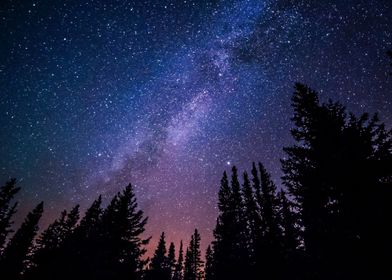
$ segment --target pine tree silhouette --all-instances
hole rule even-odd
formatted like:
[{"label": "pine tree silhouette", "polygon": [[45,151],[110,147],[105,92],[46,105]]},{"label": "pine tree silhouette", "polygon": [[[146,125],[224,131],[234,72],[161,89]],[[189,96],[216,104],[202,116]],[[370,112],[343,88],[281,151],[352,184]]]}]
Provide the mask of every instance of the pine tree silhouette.
[{"label": "pine tree silhouette", "polygon": [[100,195],[92,204],[87,210],[84,217],[82,218],[79,226],[75,229],[76,235],[78,238],[83,239],[87,239],[92,235],[96,234],[97,229],[100,221],[103,210],[101,207],[102,201],[102,196]]},{"label": "pine tree silhouette", "polygon": [[376,116],[370,119],[366,113],[358,118],[351,114],[347,117],[346,110],[341,104],[329,102],[325,104],[320,104],[316,92],[303,85],[297,84],[293,100],[295,129],[291,132],[298,145],[284,149],[289,157],[282,161],[284,174],[283,181],[296,201],[304,231],[303,238],[306,252],[310,257],[313,277],[318,279],[370,277],[379,276],[386,272],[381,265],[371,266],[376,258],[379,265],[384,261],[382,255],[387,254],[386,246],[379,244],[380,240],[387,240],[383,234],[389,231],[385,219],[391,211],[389,204],[382,198],[390,194],[390,182],[382,180],[392,175],[391,164],[391,135],[379,121]]},{"label": "pine tree silhouette", "polygon": [[184,266],[183,261],[184,263],[183,248],[183,243],[181,239],[180,246],[177,263],[176,262],[175,270],[173,278],[173,280],[183,280],[183,274]]},{"label": "pine tree silhouette", "polygon": [[173,242],[171,242],[169,246],[167,261],[167,266],[169,271],[170,277],[170,279],[173,279],[176,266],[175,251],[175,246]]},{"label": "pine tree silhouette", "polygon": [[221,181],[218,197],[218,204],[219,214],[214,232],[215,241],[213,241],[214,261],[214,268],[216,279],[231,279],[231,271],[236,263],[232,251],[232,245],[234,242],[233,234],[234,220],[235,219],[231,207],[231,202],[232,192],[228,180],[227,173],[224,171]]},{"label": "pine tree silhouette", "polygon": [[261,220],[259,208],[257,204],[255,196],[249,180],[247,172],[243,172],[243,187],[242,189],[244,201],[244,211],[242,219],[246,222],[246,229],[242,236],[244,240],[243,243],[246,244],[246,255],[244,256],[245,260],[242,262],[244,263],[243,272],[244,277],[248,278],[256,272],[254,270],[256,262],[256,248],[261,232]]},{"label": "pine tree silhouette", "polygon": [[152,280],[157,280],[161,279],[163,280],[167,280],[171,279],[170,269],[168,259],[166,247],[165,234],[166,233],[162,232],[156,249],[153,258],[152,258],[149,271],[147,273],[147,279]]},{"label": "pine tree silhouette", "polygon": [[299,233],[296,227],[296,219],[295,214],[291,209],[291,202],[287,199],[286,194],[282,189],[278,194],[280,209],[279,208],[280,215],[279,213],[281,226],[283,230],[283,244],[285,251],[292,252],[296,250],[299,245],[298,242],[298,235]]},{"label": "pine tree silhouette", "polygon": [[232,169],[231,186],[229,186],[226,172],[224,174],[221,183],[218,202],[219,214],[216,227],[214,231],[215,240],[213,241],[214,261],[214,272],[216,279],[236,279],[244,276],[250,268],[251,264],[249,248],[249,231],[248,222],[245,218],[246,212],[243,195],[238,178],[237,170],[235,166]]},{"label": "pine tree silhouette", "polygon": [[196,228],[191,238],[191,240],[186,252],[184,271],[184,280],[199,280],[203,279],[203,273],[202,269],[203,265],[203,261],[201,260],[200,241],[201,240],[200,235],[197,230]]},{"label": "pine tree silhouette", "polygon": [[39,275],[41,279],[52,279],[56,274],[59,269],[59,267],[62,263],[67,261],[64,255],[64,243],[69,239],[73,232],[79,219],[79,205],[76,205],[69,213],[65,210],[61,213],[60,217],[50,224],[46,230],[42,232],[36,242],[32,259],[32,264],[25,278],[35,279]]},{"label": "pine tree silhouette", "polygon": [[259,168],[261,191],[262,192],[260,209],[262,218],[261,225],[261,235],[257,241],[256,250],[256,259],[258,269],[260,274],[262,271],[266,278],[279,277],[276,275],[281,272],[277,267],[282,259],[281,241],[282,233],[279,225],[278,204],[276,193],[276,187],[269,174],[261,163],[259,163]]},{"label": "pine tree silhouette", "polygon": [[28,261],[28,255],[32,246],[33,240],[38,230],[38,223],[42,215],[43,211],[43,202],[41,202],[30,212],[28,214],[26,218],[20,227],[12,238],[4,250],[3,254],[0,261],[0,272],[3,279],[20,279],[22,273],[26,267],[26,261]]},{"label": "pine tree silhouette", "polygon": [[149,242],[149,239],[143,239],[139,236],[144,232],[147,219],[143,217],[143,210],[138,210],[138,206],[132,185],[130,183],[123,191],[115,196],[103,213],[101,219],[99,241],[101,253],[99,263],[96,267],[101,267],[97,275],[97,279],[105,279],[127,277],[131,279],[138,279],[146,262],[141,258],[147,250],[143,247]]},{"label": "pine tree silhouette", "polygon": [[146,251],[145,247],[150,239],[143,239],[139,236],[143,233],[147,218],[143,218],[143,212],[138,207],[132,185],[128,185],[123,191],[114,196],[104,211],[101,207],[101,197],[94,201],[77,226],[79,216],[77,207],[73,208],[68,214],[64,213],[60,218],[62,231],[61,237],[63,241],[56,252],[49,254],[51,259],[50,266],[38,266],[36,270],[26,275],[33,279],[70,279],[76,276],[82,279],[92,279],[96,280],[111,279],[141,279],[146,261],[141,258]]},{"label": "pine tree silhouette", "polygon": [[6,184],[0,188],[0,257],[3,250],[7,237],[12,231],[11,227],[13,223],[11,220],[12,217],[16,212],[17,203],[16,202],[12,205],[10,205],[13,198],[19,192],[20,188],[16,186],[16,179],[14,178],[6,182]]},{"label": "pine tree silhouette", "polygon": [[204,276],[205,276],[204,280],[214,280],[214,257],[213,252],[210,245],[209,245],[206,250],[205,261]]}]

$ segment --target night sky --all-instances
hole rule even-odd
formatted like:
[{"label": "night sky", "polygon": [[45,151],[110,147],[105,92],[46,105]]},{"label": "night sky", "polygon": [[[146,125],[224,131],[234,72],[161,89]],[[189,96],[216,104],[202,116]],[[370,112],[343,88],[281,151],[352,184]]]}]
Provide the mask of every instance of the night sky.
[{"label": "night sky", "polygon": [[30,208],[43,199],[46,204],[43,226],[55,218],[61,210],[80,202],[83,210],[101,193],[107,200],[131,181],[134,185],[140,206],[149,217],[146,233],[154,236],[151,246],[155,246],[158,233],[165,231],[170,241],[188,240],[195,226],[201,231],[203,248],[211,239],[217,213],[216,204],[220,178],[223,171],[236,164],[241,171],[250,168],[252,161],[263,161],[278,184],[281,176],[279,158],[283,157],[282,147],[291,143],[289,130],[292,126],[290,102],[294,82],[304,82],[319,91],[322,100],[334,99],[342,102],[353,112],[379,112],[382,120],[392,127],[392,81],[387,74],[389,62],[384,52],[392,47],[392,0],[368,1],[279,0],[175,1],[154,0],[148,1],[26,1],[2,0],[0,6],[0,179],[2,183],[10,177],[18,178],[23,189],[17,198],[21,201],[17,218],[19,222]]}]

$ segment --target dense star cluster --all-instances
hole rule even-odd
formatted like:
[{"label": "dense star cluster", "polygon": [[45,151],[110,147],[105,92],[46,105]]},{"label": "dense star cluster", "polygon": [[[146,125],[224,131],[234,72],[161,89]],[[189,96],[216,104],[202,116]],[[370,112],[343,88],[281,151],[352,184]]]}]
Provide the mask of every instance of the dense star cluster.
[{"label": "dense star cluster", "polygon": [[290,143],[290,99],[294,82],[301,81],[318,90],[323,101],[329,98],[343,102],[353,112],[378,112],[387,125],[392,125],[392,82],[387,76],[389,62],[385,54],[392,46],[392,4],[390,0],[370,1],[321,1],[259,0],[109,1],[20,1],[4,0],[0,7],[0,122],[2,130],[0,138],[0,178],[3,183],[9,176],[18,178],[22,187],[21,208],[18,215],[22,218],[40,199],[46,202],[44,223],[58,216],[60,210],[78,203],[84,208],[100,194],[108,198],[130,182],[134,184],[140,206],[149,217],[146,233],[154,236],[155,244],[160,232],[165,231],[169,239],[179,244],[180,239],[187,239],[196,227],[200,229],[203,248],[211,239],[217,213],[216,204],[219,181],[223,171],[235,164],[241,170],[248,168],[252,161],[262,160],[279,185],[281,148]]}]

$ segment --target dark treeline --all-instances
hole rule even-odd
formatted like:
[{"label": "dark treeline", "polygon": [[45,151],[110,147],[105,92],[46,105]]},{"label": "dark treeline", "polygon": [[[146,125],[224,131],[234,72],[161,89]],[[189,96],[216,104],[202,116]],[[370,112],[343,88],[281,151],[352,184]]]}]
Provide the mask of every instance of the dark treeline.
[{"label": "dark treeline", "polygon": [[12,219],[17,209],[17,203],[13,203],[15,196],[20,190],[15,179],[10,180],[0,188],[0,279],[8,280],[27,279],[90,279],[171,280],[304,279],[392,279],[390,264],[392,249],[392,134],[377,117],[364,114],[357,116],[348,112],[340,103],[331,102],[321,103],[316,92],[303,84],[296,84],[292,100],[294,127],[291,132],[295,142],[292,146],[284,148],[285,156],[282,160],[283,186],[278,189],[262,163],[254,163],[249,171],[239,174],[237,168],[233,167],[230,174],[223,172],[218,195],[218,207],[219,211],[212,244],[208,247],[203,258],[200,248],[200,234],[196,229],[185,249],[182,241],[177,249],[173,243],[167,245],[165,233],[161,234],[156,250],[150,259],[144,257],[149,239],[142,238],[147,219],[138,207],[132,185],[115,195],[106,207],[102,207],[102,200],[99,196],[80,218],[79,205],[68,211],[64,210],[57,219],[38,235],[38,224],[43,212],[44,204],[40,203],[29,213],[19,228],[14,233]]}]

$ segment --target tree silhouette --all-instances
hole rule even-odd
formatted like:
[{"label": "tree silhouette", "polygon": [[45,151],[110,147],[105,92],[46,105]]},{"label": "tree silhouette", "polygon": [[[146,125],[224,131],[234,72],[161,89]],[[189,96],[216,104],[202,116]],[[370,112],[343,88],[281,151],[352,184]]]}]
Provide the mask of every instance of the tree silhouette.
[{"label": "tree silhouette", "polygon": [[214,257],[213,252],[210,245],[209,245],[206,250],[205,261],[204,276],[205,276],[204,280],[214,280]]},{"label": "tree silhouette", "polygon": [[278,195],[279,203],[280,207],[279,212],[281,226],[283,230],[283,245],[285,250],[289,252],[295,251],[299,245],[298,242],[298,235],[299,233],[296,227],[296,220],[295,213],[291,209],[291,202],[287,199],[286,194],[282,189]]},{"label": "tree silhouette", "polygon": [[123,191],[115,196],[103,213],[101,219],[99,240],[101,255],[99,260],[101,268],[97,277],[102,279],[128,277],[131,279],[137,279],[142,272],[142,269],[145,263],[141,258],[147,250],[143,247],[149,242],[149,238],[143,240],[140,236],[143,232],[148,219],[143,217],[143,210],[138,210],[138,206],[132,185],[130,183]]},{"label": "tree silhouette", "polygon": [[33,240],[38,230],[38,223],[42,215],[43,211],[43,202],[41,202],[30,212],[28,213],[26,218],[20,227],[10,241],[6,247],[0,260],[0,267],[1,275],[3,279],[18,279],[21,277],[21,273],[24,272],[25,267],[25,263],[28,259],[28,254],[30,249],[32,245]]},{"label": "tree silhouette", "polygon": [[169,271],[170,277],[170,279],[173,279],[176,266],[175,253],[175,246],[173,242],[171,242],[169,246],[167,261],[167,266]]},{"label": "tree silhouette", "polygon": [[249,265],[253,266],[255,263],[255,248],[257,241],[258,237],[260,233],[261,222],[259,210],[248,176],[247,172],[244,172],[243,177],[243,186],[244,208],[245,208],[244,213],[243,219],[246,221],[247,225],[246,236],[248,256],[249,260],[248,259]]},{"label": "tree silhouette", "polygon": [[105,209],[101,208],[101,197],[95,200],[82,219],[79,225],[75,226],[79,215],[76,207],[67,214],[64,212],[56,224],[62,225],[49,228],[61,228],[61,237],[63,241],[57,250],[48,254],[49,264],[45,266],[38,264],[37,269],[26,275],[32,279],[69,279],[74,277],[99,280],[108,279],[141,279],[146,261],[141,258],[145,252],[144,246],[148,243],[149,239],[143,239],[139,236],[143,233],[147,218],[143,218],[143,212],[138,207],[132,185],[128,185],[123,191],[116,194]]},{"label": "tree silhouette", "polygon": [[261,204],[259,205],[262,219],[261,222],[261,234],[257,240],[256,249],[256,262],[259,269],[258,273],[263,273],[268,278],[277,277],[280,271],[277,267],[282,260],[281,240],[282,236],[281,228],[279,224],[278,205],[276,194],[276,187],[271,179],[270,175],[262,164],[259,162],[259,168],[261,191]]},{"label": "tree silhouette", "polygon": [[184,266],[183,261],[184,263],[183,248],[183,243],[181,239],[180,246],[177,263],[176,262],[175,270],[173,278],[173,280],[183,280],[183,274]]},{"label": "tree silhouette", "polygon": [[151,262],[149,271],[147,273],[147,279],[152,280],[157,279],[167,280],[171,279],[170,269],[167,254],[165,236],[164,232],[162,232],[158,244]]},{"label": "tree silhouette", "polygon": [[101,207],[102,201],[102,196],[99,196],[92,204],[87,210],[84,217],[81,220],[80,224],[75,230],[76,236],[81,239],[88,239],[91,235],[96,234],[97,229],[99,225],[103,211]]},{"label": "tree silhouette", "polygon": [[293,119],[296,126],[291,132],[298,145],[285,148],[288,158],[282,161],[284,174],[283,180],[297,204],[303,229],[303,239],[306,251],[312,261],[313,277],[321,279],[341,278],[373,277],[384,269],[379,265],[371,266],[373,262],[370,256],[379,264],[384,262],[382,257],[386,252],[378,241],[388,239],[380,238],[388,229],[386,221],[390,208],[384,197],[390,194],[390,182],[383,180],[392,174],[390,166],[391,160],[391,135],[379,121],[376,116],[370,119],[366,113],[357,118],[352,114],[348,117],[342,104],[329,102],[325,104],[319,104],[317,93],[302,84],[297,84],[293,99],[294,115]]},{"label": "tree silhouette", "polygon": [[42,232],[38,239],[37,239],[32,260],[33,261],[32,266],[26,276],[32,278],[39,276],[44,279],[51,279],[59,268],[59,264],[67,261],[64,256],[64,244],[70,237],[74,230],[79,219],[79,205],[76,205],[69,213],[65,210],[61,213],[60,217],[50,224],[46,230]]},{"label": "tree silhouette", "polygon": [[14,178],[6,182],[6,184],[0,188],[0,256],[6,241],[7,237],[12,231],[11,227],[13,223],[11,219],[16,210],[17,205],[16,201],[13,205],[10,205],[13,198],[14,198],[15,194],[19,192],[20,188],[16,186],[16,179]]},{"label": "tree silhouette", "polygon": [[230,279],[231,271],[236,265],[235,257],[232,252],[232,244],[234,243],[233,230],[235,218],[231,208],[231,203],[232,191],[229,185],[227,174],[225,171],[221,180],[218,196],[218,204],[219,214],[214,232],[215,241],[213,241],[214,255],[214,267],[216,279]]},{"label": "tree silhouette", "polygon": [[184,271],[184,280],[200,280],[203,278],[202,269],[203,265],[203,261],[201,260],[200,241],[200,235],[197,230],[196,228],[191,238],[191,240],[186,252]]}]

